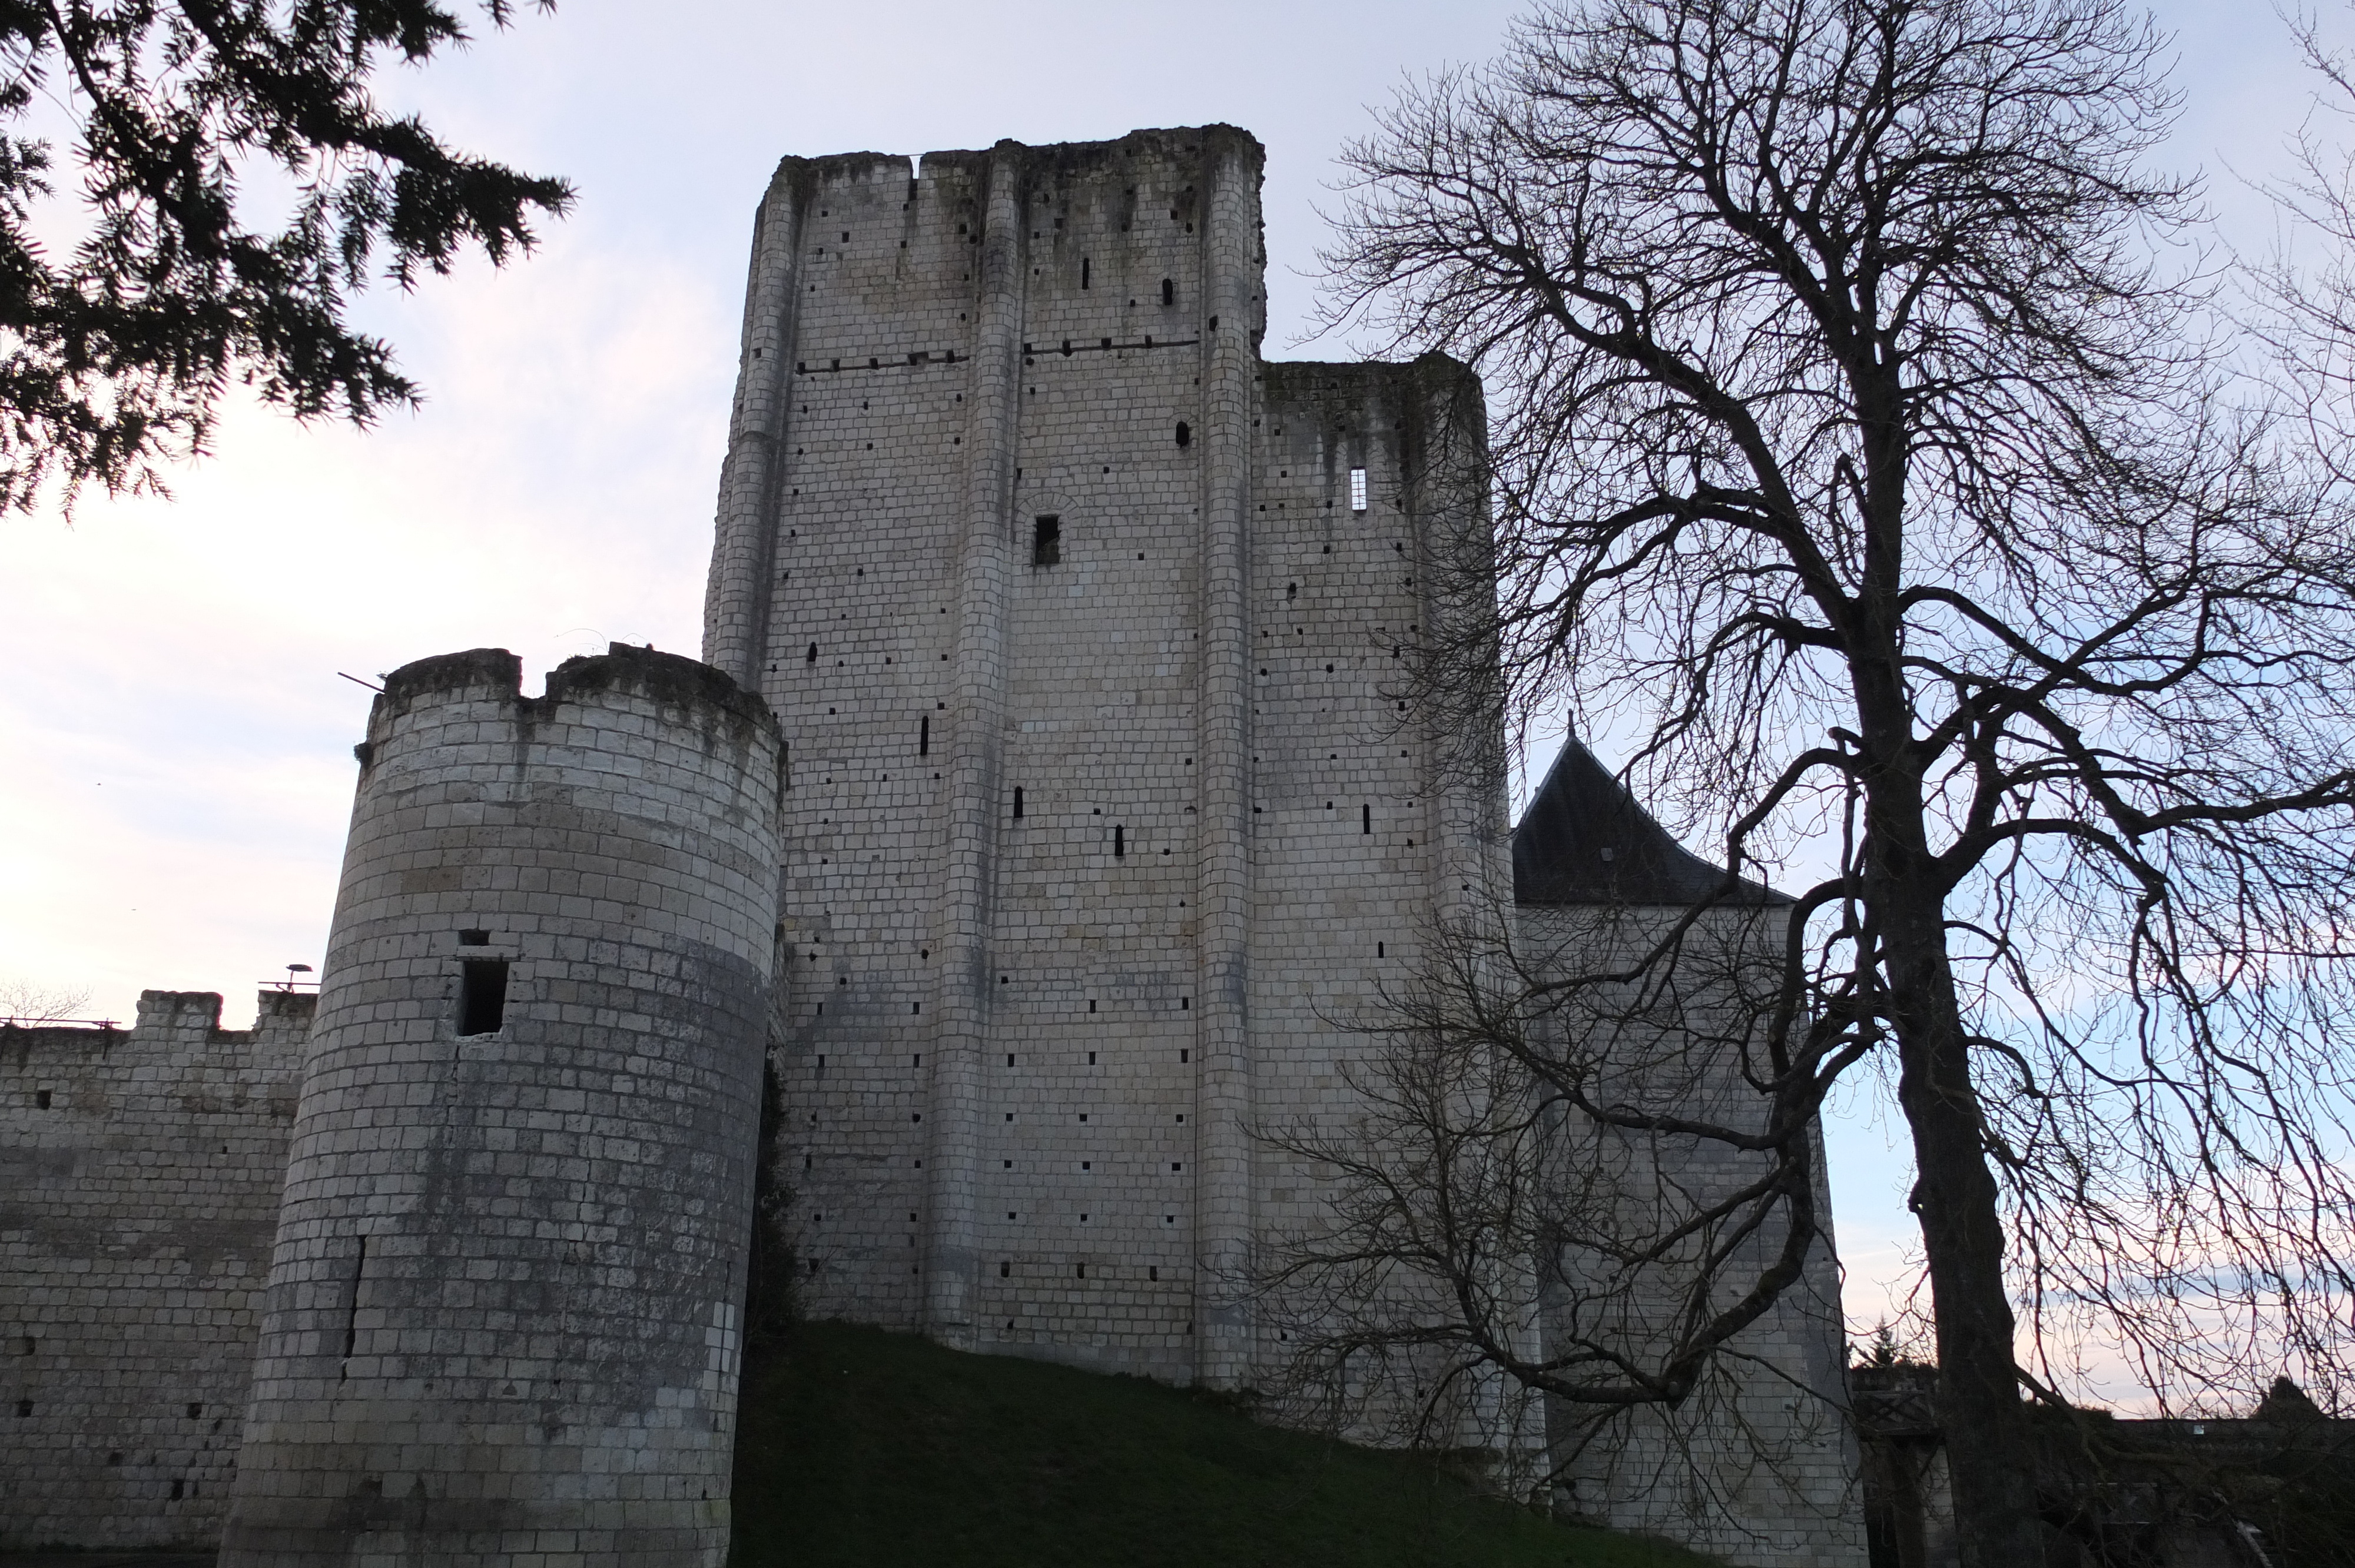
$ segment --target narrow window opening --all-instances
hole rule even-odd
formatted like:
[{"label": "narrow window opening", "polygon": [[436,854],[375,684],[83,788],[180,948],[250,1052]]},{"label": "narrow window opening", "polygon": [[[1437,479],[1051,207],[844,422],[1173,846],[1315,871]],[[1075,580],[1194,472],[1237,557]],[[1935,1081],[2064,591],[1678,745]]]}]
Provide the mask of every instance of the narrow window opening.
[{"label": "narrow window opening", "polygon": [[1034,567],[1053,567],[1060,562],[1060,524],[1059,515],[1042,515],[1035,518],[1032,546],[1032,564]]},{"label": "narrow window opening", "polygon": [[1097,1052],[1092,1051],[1088,1053],[1088,1065],[1092,1066],[1097,1065]]},{"label": "narrow window opening", "polygon": [[1189,424],[1182,419],[1176,424],[1175,438],[1177,446],[1182,450],[1190,446],[1191,433]]},{"label": "narrow window opening", "polygon": [[364,1278],[368,1238],[364,1234],[358,1238],[358,1247],[347,1304],[346,1321],[342,1355],[346,1366],[339,1371],[339,1382],[348,1375],[348,1361],[356,1353],[357,1335],[357,1319],[361,1284]]},{"label": "narrow window opening", "polygon": [[1175,286],[1174,280],[1165,278],[1161,282],[1161,297],[1163,306],[1168,306],[1175,303]]},{"label": "narrow window opening", "polygon": [[1092,281],[1092,260],[1083,257],[1082,269],[1081,286],[1083,290],[1090,289]]},{"label": "narrow window opening", "polygon": [[1024,790],[1022,787],[1016,787],[1013,799],[1012,818],[1018,821],[1024,818]]},{"label": "narrow window opening", "polygon": [[1000,1272],[1000,1277],[1010,1277],[1010,1262],[1001,1262]]},{"label": "narrow window opening", "polygon": [[509,967],[505,960],[475,959],[463,962],[459,1033],[469,1036],[496,1033],[503,1025]]},{"label": "narrow window opening", "polygon": [[1386,958],[1386,943],[1382,942],[1378,942],[1378,959]]},{"label": "narrow window opening", "polygon": [[1085,1266],[1083,1264],[1075,1266],[1075,1272],[1076,1277],[1082,1278],[1085,1278]]},{"label": "narrow window opening", "polygon": [[817,662],[817,645],[814,642],[808,645],[805,656],[805,663],[814,664]]},{"label": "narrow window opening", "polygon": [[1116,859],[1124,857],[1124,827],[1116,823],[1114,828],[1114,853]]},{"label": "narrow window opening", "polygon": [[1368,510],[1368,493],[1367,471],[1362,468],[1351,468],[1348,476],[1350,504],[1353,513],[1362,514]]},{"label": "narrow window opening", "polygon": [[1361,805],[1361,834],[1370,834],[1370,805]]},{"label": "narrow window opening", "polygon": [[176,1478],[171,1482],[170,1500],[181,1500],[185,1494],[185,1480],[181,1478]]},{"label": "narrow window opening", "polygon": [[928,715],[920,720],[920,736],[919,756],[929,756],[930,726],[930,720]]},{"label": "narrow window opening", "polygon": [[1181,1047],[1180,1055],[1181,1065],[1189,1061],[1189,1050]]},{"label": "narrow window opening", "polygon": [[1157,1281],[1157,1266],[1148,1267],[1148,1280],[1153,1281]]},{"label": "narrow window opening", "polygon": [[52,1091],[44,1089],[37,1092],[36,1097],[37,1108],[47,1110],[52,1107]]},{"label": "narrow window opening", "polygon": [[459,935],[460,946],[472,947],[488,946],[491,936],[487,930],[478,929],[463,929]]},{"label": "narrow window opening", "polygon": [[1190,1009],[1190,997],[1181,997],[1181,1011],[1187,1011]]}]

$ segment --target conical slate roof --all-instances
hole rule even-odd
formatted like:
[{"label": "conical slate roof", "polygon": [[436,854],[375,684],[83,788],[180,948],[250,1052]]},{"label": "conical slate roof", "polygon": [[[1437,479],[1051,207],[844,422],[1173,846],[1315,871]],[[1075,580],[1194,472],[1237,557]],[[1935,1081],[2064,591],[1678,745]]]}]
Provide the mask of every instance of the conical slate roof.
[{"label": "conical slate roof", "polygon": [[[1512,833],[1515,903],[1525,906],[1626,905],[1678,906],[1694,904],[1725,885],[1725,872],[1680,846],[1575,737],[1566,740],[1553,766]],[[1722,904],[1752,906],[1788,902],[1783,894],[1743,879],[1720,900]]]}]

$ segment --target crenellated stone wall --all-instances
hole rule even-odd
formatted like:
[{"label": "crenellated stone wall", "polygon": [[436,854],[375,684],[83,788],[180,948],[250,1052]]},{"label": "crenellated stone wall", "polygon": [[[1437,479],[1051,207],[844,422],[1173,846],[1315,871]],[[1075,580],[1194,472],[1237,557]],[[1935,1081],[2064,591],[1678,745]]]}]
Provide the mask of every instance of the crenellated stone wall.
[{"label": "crenellated stone wall", "polygon": [[0,1551],[54,1543],[120,1548],[208,1543],[218,1535],[237,1456],[313,995],[262,991],[253,1030],[221,1030],[218,994],[144,991],[131,1029],[0,1027]]}]

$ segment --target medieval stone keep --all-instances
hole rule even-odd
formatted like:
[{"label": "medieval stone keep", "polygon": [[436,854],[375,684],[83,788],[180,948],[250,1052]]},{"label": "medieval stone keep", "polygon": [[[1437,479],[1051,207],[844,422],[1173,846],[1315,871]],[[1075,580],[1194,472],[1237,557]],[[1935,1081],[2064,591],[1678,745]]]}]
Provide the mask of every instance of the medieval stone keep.
[{"label": "medieval stone keep", "polygon": [[[1261,148],[1241,131],[1210,126],[1079,145],[784,161],[760,207],[699,665],[636,649],[565,665],[530,699],[511,655],[477,650],[397,671],[373,712],[315,1022],[279,998],[250,1037],[218,1031],[218,999],[148,994],[134,1031],[8,1030],[0,1048],[0,1546],[225,1542],[226,1564],[721,1562],[762,1046],[783,1098],[773,1167],[787,1186],[804,1308],[920,1330],[960,1347],[1240,1388],[1278,1379],[1287,1351],[1247,1289],[1254,1253],[1323,1213],[1330,1173],[1272,1150],[1257,1129],[1351,1110],[1344,1018],[1412,971],[1437,922],[1505,917],[1559,945],[1597,912],[1675,903],[1692,863],[1579,751],[1554,772],[1513,842],[1492,766],[1501,737],[1436,720],[1407,693],[1417,644],[1476,607],[1487,567],[1479,385],[1455,364],[1271,364],[1262,359]],[[1695,1436],[1656,1422],[1572,1467],[1576,1507],[1759,1564],[1862,1562],[1853,1436],[1840,1413],[1836,1265],[1827,1256],[1805,1290],[1745,1335],[1738,1415],[1767,1446],[1703,1435],[1704,1485],[1667,1480]]]}]

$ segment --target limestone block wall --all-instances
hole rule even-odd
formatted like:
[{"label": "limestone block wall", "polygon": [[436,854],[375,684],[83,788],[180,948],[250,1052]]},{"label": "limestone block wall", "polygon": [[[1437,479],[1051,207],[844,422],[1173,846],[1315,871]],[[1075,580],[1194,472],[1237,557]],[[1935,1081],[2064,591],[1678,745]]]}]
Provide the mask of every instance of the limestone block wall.
[{"label": "limestone block wall", "polygon": [[1258,144],[1213,126],[1064,146],[785,162],[762,204],[707,619],[707,656],[758,683],[794,740],[783,886],[788,937],[778,1062],[788,1101],[783,1139],[811,1310],[926,1329],[954,1343],[1173,1377],[1246,1382],[1263,1352],[1238,1287],[1261,1226],[1314,1201],[1309,1176],[1267,1167],[1248,1129],[1337,1092],[1327,1011],[1366,1001],[1385,966],[1400,970],[1435,902],[1491,874],[1501,825],[1494,806],[1448,796],[1432,728],[1399,704],[1410,652],[1432,609],[1433,518],[1459,531],[1480,513],[1457,468],[1414,468],[1437,431],[1476,440],[1476,387],[1456,367],[1264,366]]},{"label": "limestone block wall", "polygon": [[[1557,1497],[1572,1512],[1619,1529],[1657,1533],[1749,1568],[1864,1563],[1865,1546],[1856,1435],[1848,1414],[1838,1266],[1818,1147],[1815,1199],[1824,1233],[1799,1281],[1734,1340],[1695,1394],[1675,1411],[1648,1406],[1594,1428],[1595,1411],[1550,1410],[1557,1460],[1572,1460]],[[1629,1103],[1674,1106],[1681,1115],[1736,1127],[1763,1126],[1766,1106],[1744,1077],[1738,1044],[1750,1015],[1732,1000],[1728,971],[1778,952],[1785,906],[1770,905],[1710,911],[1687,939],[1679,983],[1636,1014],[1561,1022],[1604,1062],[1600,1094]],[[1566,1128],[1557,1184],[1586,1203],[1585,1225],[1625,1246],[1646,1245],[1701,1208],[1756,1179],[1764,1167],[1758,1159],[1689,1137],[1606,1133],[1574,1124]],[[1636,1277],[1608,1267],[1598,1252],[1565,1249],[1565,1277],[1549,1280],[1541,1322],[1555,1349],[1568,1332],[1641,1355],[1658,1349],[1691,1278],[1682,1252]],[[1634,960],[1682,909],[1523,906],[1517,911],[1523,961],[1567,974]],[[1736,1296],[1781,1248],[1785,1234],[1769,1224],[1736,1253],[1718,1298]]]},{"label": "limestone block wall", "polygon": [[716,672],[677,657],[616,646],[608,656],[567,662],[528,699],[514,656],[493,649],[423,661],[394,673],[375,705],[290,1152],[240,1467],[221,1562],[240,1566],[355,1561],[571,1565],[717,1564],[725,1557],[741,1307],[774,919],[781,739],[765,707]]},{"label": "limestone block wall", "polygon": [[123,1548],[208,1542],[218,1534],[234,1473],[304,1039],[314,998],[265,990],[252,1031],[222,1031],[219,995],[148,991],[131,1030],[0,1028],[0,1551],[50,1544]]}]

